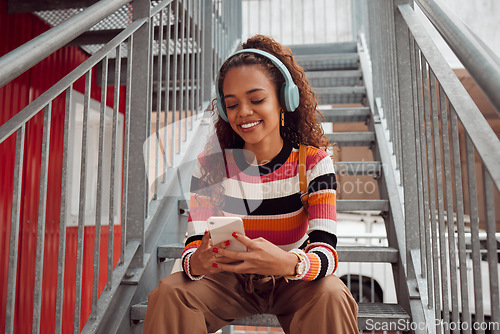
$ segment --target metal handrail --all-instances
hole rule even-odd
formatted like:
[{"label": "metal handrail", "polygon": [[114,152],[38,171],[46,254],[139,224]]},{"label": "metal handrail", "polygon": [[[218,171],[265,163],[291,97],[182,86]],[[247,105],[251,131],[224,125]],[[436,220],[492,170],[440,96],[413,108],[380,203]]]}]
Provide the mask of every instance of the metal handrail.
[{"label": "metal handrail", "polygon": [[101,0],[64,22],[56,26],[19,47],[0,58],[0,87],[2,87],[44,59],[48,56],[74,39],[127,3],[131,2],[131,0]]},{"label": "metal handrail", "polygon": [[11,118],[0,127],[0,144],[16,131],[33,117],[44,107],[51,101],[64,91],[73,83],[84,75],[89,69],[97,64],[112,50],[129,37],[148,20],[144,18],[135,21],[103,47],[53,86],[37,98],[31,103]]},{"label": "metal handrail", "polygon": [[497,113],[500,115],[500,96],[498,93],[500,90],[500,66],[491,55],[485,44],[478,41],[465,24],[452,11],[447,8],[441,0],[414,0],[438,31],[462,63],[493,105]]}]

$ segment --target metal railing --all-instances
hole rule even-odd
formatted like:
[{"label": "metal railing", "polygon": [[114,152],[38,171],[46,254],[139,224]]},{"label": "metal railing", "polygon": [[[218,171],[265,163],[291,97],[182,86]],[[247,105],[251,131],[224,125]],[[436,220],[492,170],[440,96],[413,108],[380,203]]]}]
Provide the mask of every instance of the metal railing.
[{"label": "metal railing", "polygon": [[[400,183],[405,197],[401,204],[404,210],[406,250],[406,272],[411,296],[420,298],[421,305],[412,304],[413,319],[425,319],[427,331],[448,333],[458,328],[469,334],[473,328],[479,333],[485,333],[485,326],[497,333],[500,322],[498,238],[498,215],[497,211],[500,185],[500,141],[434,44],[413,8],[412,0],[391,1],[358,1],[358,8],[367,8],[362,19],[357,21],[360,33],[368,42],[372,67],[373,89],[373,105],[380,116],[392,145],[395,158],[395,168],[401,172]],[[463,34],[465,28],[452,17],[438,1],[418,0],[425,13],[435,25],[494,104],[498,89],[495,83],[500,79],[500,72],[493,62],[482,63],[486,53]],[[480,241],[480,230],[486,233],[485,246]],[[470,224],[465,225],[464,214],[470,215]],[[470,243],[465,239],[466,231],[471,233]],[[455,217],[452,223],[446,223],[446,217]],[[466,253],[467,246],[472,249],[470,259]],[[468,263],[473,275],[468,274]]]},{"label": "metal railing", "polygon": [[[74,332],[95,332],[115,297],[120,284],[143,271],[149,259],[145,252],[148,229],[147,221],[154,215],[176,163],[180,160],[201,121],[200,115],[211,100],[213,81],[219,65],[233,50],[241,35],[241,2],[212,0],[164,0],[151,3],[147,0],[135,0],[133,6],[133,20],[130,25],[57,83],[0,127],[0,144],[15,135],[16,140],[10,247],[5,333],[14,333],[19,237],[21,218],[23,171],[23,160],[30,158],[24,150],[26,133],[25,128],[33,117],[43,113],[42,156],[40,166],[39,209],[37,227],[36,265],[32,331],[37,334],[40,330],[42,303],[42,280],[44,269],[45,218],[47,203],[53,200],[47,193],[47,179],[50,141],[52,107],[54,99],[62,96],[65,100],[64,123],[58,252],[57,297],[55,315],[57,334],[63,330],[63,300],[68,292],[64,285],[68,209],[71,198],[70,183],[79,184],[77,223],[76,279],[74,283]],[[41,36],[0,58],[0,83],[5,85],[22,72],[40,61],[128,2],[124,0],[119,2],[103,0]],[[92,285],[83,285],[84,268],[83,263],[85,225],[95,225]],[[81,136],[74,130],[74,83],[83,77],[85,81],[83,96],[83,112]],[[100,73],[97,81],[101,88],[98,134],[89,132],[92,87],[96,85],[94,72]],[[109,231],[106,271],[107,283],[103,290],[99,291],[99,277],[102,223],[107,224]],[[71,176],[75,182],[69,179],[71,140],[74,136],[81,138],[80,173]],[[114,98],[112,110],[110,156],[106,157],[107,122],[107,86],[113,86]],[[89,179],[91,172],[89,162],[92,158],[97,160],[96,192],[89,194]],[[91,294],[92,310],[88,320],[81,317],[83,293]],[[98,152],[91,152],[89,141],[92,136],[98,136]],[[121,241],[114,240],[115,223],[121,224]],[[89,217],[89,201],[95,197],[95,217]],[[123,129],[118,128],[119,109],[125,110]],[[113,261],[113,254],[118,242],[120,251],[119,262]],[[109,204],[109,221],[103,221],[102,213],[108,210],[103,203]],[[105,175],[103,165],[110,164],[110,175]],[[109,186],[109,200],[104,199],[104,189]],[[118,148],[123,140],[123,152]],[[123,45],[127,51],[125,55],[121,50]],[[125,99],[119,99],[124,91]],[[123,130],[123,139],[118,136]],[[121,181],[114,180],[121,175]],[[114,173],[122,165],[122,170]]]}]

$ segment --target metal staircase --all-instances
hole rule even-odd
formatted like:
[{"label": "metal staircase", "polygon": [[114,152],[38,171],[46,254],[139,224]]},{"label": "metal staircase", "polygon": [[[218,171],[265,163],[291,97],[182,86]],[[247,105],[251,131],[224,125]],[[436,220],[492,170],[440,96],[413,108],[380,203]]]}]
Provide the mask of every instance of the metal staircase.
[{"label": "metal staircase", "polygon": [[[82,0],[89,8],[58,13],[71,18],[0,58],[0,97],[16,95],[19,83],[16,78],[24,71],[49,58],[68,43],[88,46],[89,58],[44,92],[0,126],[0,152],[12,166],[5,178],[11,183],[2,203],[11,214],[2,224],[8,227],[10,244],[2,254],[9,261],[5,287],[6,309],[0,320],[8,334],[19,330],[20,303],[26,310],[26,300],[19,298],[19,291],[33,299],[27,325],[35,332],[48,331],[41,317],[46,315],[57,334],[72,326],[75,333],[140,333],[149,293],[163,277],[171,273],[183,247],[189,202],[186,198],[195,157],[203,148],[210,124],[203,115],[213,97],[213,82],[220,64],[241,43],[244,10],[259,6],[273,1],[167,0]],[[448,333],[443,323],[462,323],[470,326],[462,332],[471,334],[472,325],[489,321],[500,325],[498,211],[500,188],[500,141],[431,40],[414,9],[418,5],[459,58],[500,114],[500,71],[497,58],[451,13],[435,0],[348,0],[337,3],[349,9],[353,27],[346,42],[301,45],[289,43],[317,97],[326,128],[336,130],[326,135],[341,149],[360,149],[370,152],[371,161],[333,159],[339,178],[373,178],[379,196],[351,197],[339,190],[336,209],[339,213],[366,212],[383,217],[388,245],[383,247],[338,246],[340,262],[390,264],[398,303],[360,303],[358,322],[360,330],[387,328],[418,333]],[[30,284],[20,284],[25,269],[17,255],[21,253],[20,226],[29,226],[21,210],[38,199],[38,209],[30,236],[36,252],[36,268],[29,272]],[[114,183],[104,177],[103,166],[107,149],[104,120],[112,112],[112,161],[124,161]],[[114,216],[102,219],[103,194],[108,180],[117,202]],[[234,324],[278,326],[276,318],[267,314],[236,320]],[[80,168],[70,169],[75,138],[81,138]],[[104,18],[114,21],[118,15],[124,22],[103,31],[90,29]],[[78,133],[71,121],[78,103],[82,104],[83,124]],[[56,266],[58,270],[51,289],[45,289],[45,273]],[[99,116],[99,131],[92,132],[92,103],[98,104],[94,117]],[[114,242],[112,232],[105,247],[100,239],[106,230],[117,232]],[[72,248],[75,252],[75,267],[64,266]],[[119,115],[124,120],[123,142],[117,132]],[[72,200],[76,227],[67,222]],[[98,171],[91,176],[92,159],[85,158],[94,153]],[[85,205],[92,199],[96,208],[90,214]],[[29,203],[20,195],[29,190],[32,198]],[[89,220],[95,239],[88,242]],[[68,6],[59,1],[52,1],[56,8]],[[55,199],[51,192],[61,192],[61,200]],[[93,140],[99,144],[93,153],[90,144]],[[45,298],[56,300],[49,308]],[[40,149],[41,153],[34,158],[29,155]],[[86,184],[95,181],[94,189]]]}]

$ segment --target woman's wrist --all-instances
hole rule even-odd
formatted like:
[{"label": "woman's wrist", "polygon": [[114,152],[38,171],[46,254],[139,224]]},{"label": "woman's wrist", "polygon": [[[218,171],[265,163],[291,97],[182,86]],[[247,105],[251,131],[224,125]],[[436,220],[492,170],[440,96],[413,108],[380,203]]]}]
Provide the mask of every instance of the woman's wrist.
[{"label": "woman's wrist", "polygon": [[287,254],[287,258],[285,262],[286,264],[286,270],[284,276],[295,276],[296,274],[296,267],[298,263],[299,259],[298,258],[295,254],[290,252],[286,252]]}]

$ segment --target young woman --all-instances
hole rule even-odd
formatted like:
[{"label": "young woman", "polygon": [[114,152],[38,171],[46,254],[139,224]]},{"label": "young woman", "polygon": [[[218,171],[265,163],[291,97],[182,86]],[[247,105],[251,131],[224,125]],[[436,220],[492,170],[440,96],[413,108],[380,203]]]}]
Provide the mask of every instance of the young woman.
[{"label": "young woman", "polygon": [[[166,277],[149,296],[144,333],[200,333],[215,332],[235,319],[261,313],[275,313],[285,333],[357,333],[357,305],[346,286],[333,274],[338,262],[336,250],[336,181],[332,161],[325,151],[329,144],[318,121],[317,102],[301,68],[294,60],[290,50],[268,37],[257,35],[247,40],[242,50],[230,57],[220,69],[217,85],[218,120],[215,125],[216,132],[199,158],[192,179],[188,236],[182,257],[183,271]],[[238,216],[244,220],[245,234],[232,234],[236,239],[247,247],[247,252],[237,252],[226,249],[231,241],[213,245],[207,229],[207,219],[212,216]],[[308,210],[303,207],[299,184],[298,161],[300,144],[308,145],[306,155]]]}]

